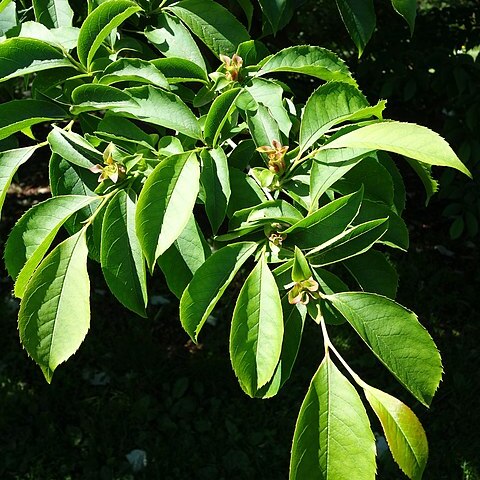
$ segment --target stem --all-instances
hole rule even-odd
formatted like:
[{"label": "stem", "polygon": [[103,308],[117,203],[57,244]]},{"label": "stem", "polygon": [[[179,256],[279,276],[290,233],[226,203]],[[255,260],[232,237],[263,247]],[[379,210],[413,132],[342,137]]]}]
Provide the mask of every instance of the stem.
[{"label": "stem", "polygon": [[358,385],[363,388],[366,388],[367,385],[356,373],[348,364],[334,346],[331,342],[327,332],[326,327],[325,321],[322,316],[321,323],[322,331],[324,339],[325,348],[326,354],[330,350],[332,351]]},{"label": "stem", "polygon": [[84,223],[84,228],[88,228],[92,223],[111,197],[118,192],[118,189],[115,189],[110,192],[104,196],[100,197],[102,199],[101,203],[95,211]]}]

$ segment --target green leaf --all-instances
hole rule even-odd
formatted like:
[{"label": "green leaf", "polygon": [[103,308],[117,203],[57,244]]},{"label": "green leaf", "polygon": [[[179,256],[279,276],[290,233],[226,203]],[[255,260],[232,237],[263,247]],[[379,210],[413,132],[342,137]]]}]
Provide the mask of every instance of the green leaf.
[{"label": "green leaf", "polygon": [[162,90],[152,86],[143,86],[126,89],[125,92],[133,98],[132,103],[126,107],[113,108],[112,111],[121,114],[127,114],[132,117],[155,125],[159,125],[179,132],[196,139],[201,138],[201,132],[198,121],[193,113],[177,95]]},{"label": "green leaf", "polygon": [[107,66],[98,80],[99,84],[108,85],[124,81],[145,83],[150,84],[167,89],[169,89],[169,82],[163,74],[153,63],[136,58],[123,58],[114,62]]},{"label": "green leaf", "polygon": [[201,174],[201,182],[205,191],[205,205],[207,216],[212,227],[213,234],[216,234],[226,215],[227,208],[231,192],[229,176],[229,170],[227,158],[222,148],[218,148],[211,151],[203,150],[201,155],[203,166]]},{"label": "green leaf", "polygon": [[6,7],[10,4],[12,0],[1,0],[0,3],[0,13],[4,11]]},{"label": "green leaf", "polygon": [[[394,190],[393,203],[395,207],[397,214],[401,215],[405,208],[406,200],[406,191],[404,182],[401,174],[398,168],[393,160],[390,155],[385,152],[377,152],[377,158],[379,162],[389,173],[393,183]],[[418,162],[412,161],[412,162],[419,166]]]},{"label": "green leaf", "polygon": [[382,219],[369,221],[350,228],[336,237],[313,249],[307,255],[312,266],[323,266],[339,262],[357,255],[364,253],[383,237],[388,229],[388,219]]},{"label": "green leaf", "polygon": [[62,120],[66,118],[68,114],[64,109],[48,101],[26,99],[24,100],[15,100],[0,104],[0,140],[12,135],[12,134],[40,123],[52,120]]},{"label": "green leaf", "polygon": [[428,407],[441,379],[442,369],[440,356],[432,339],[426,330],[419,322],[415,314],[397,303],[385,297],[368,293],[350,292],[332,295],[327,298],[333,305],[348,321],[377,357],[407,389],[422,403]]},{"label": "green leaf", "polygon": [[69,110],[75,115],[85,112],[98,110],[129,109],[132,105],[135,109],[136,104],[135,100],[126,92],[115,87],[99,84],[83,84],[73,90],[72,95],[72,100],[74,104]]},{"label": "green leaf", "polygon": [[[7,37],[20,37],[39,40],[52,45],[63,50],[71,50],[76,48],[80,29],[69,26],[64,26],[50,29],[41,23],[30,21],[20,23],[17,28],[13,28],[6,33]],[[76,74],[75,72],[72,76]]]},{"label": "green leaf", "polygon": [[70,61],[66,59],[60,51],[47,43],[39,40],[26,38],[11,38],[0,43],[0,57],[2,60],[0,63],[0,82],[39,71],[62,67],[71,67],[72,65]]},{"label": "green leaf", "polygon": [[260,260],[246,280],[239,294],[233,314],[230,337],[230,355],[233,368],[243,390],[253,398],[259,389],[268,383],[275,372],[281,353],[284,329],[281,300],[275,280],[267,264],[264,255]]},{"label": "green leaf", "polygon": [[374,480],[376,471],[375,456],[375,439],[371,431],[368,417],[357,391],[332,362],[327,354],[312,381],[299,413],[294,436],[290,467],[290,480],[318,479],[333,480],[341,479]]},{"label": "green leaf", "polygon": [[364,291],[381,295],[394,299],[395,298],[398,284],[398,275],[395,268],[385,256],[383,253],[374,250],[370,250],[361,255],[356,256],[344,261],[344,265],[355,279],[359,285]]},{"label": "green leaf", "polygon": [[263,398],[270,398],[276,395],[281,388],[290,377],[300,347],[307,310],[305,306],[300,304],[294,305],[289,304],[287,294],[282,300],[282,304],[284,328],[284,337],[279,361],[274,374],[272,378],[265,386],[258,390],[256,396]]},{"label": "green leaf", "polygon": [[31,147],[27,147],[0,152],[0,214],[9,188],[13,178],[18,168],[28,160],[33,154],[38,147],[35,146]]},{"label": "green leaf", "polygon": [[357,190],[362,185],[364,189],[364,198],[385,204],[390,207],[393,207],[394,199],[394,187],[392,178],[388,170],[373,156],[366,157],[357,165],[346,173],[342,179],[338,181],[332,186],[332,190],[338,191],[343,194],[347,194]]},{"label": "green leaf", "polygon": [[237,2],[240,6],[244,12],[247,20],[248,31],[249,29],[250,31],[253,18],[254,11],[254,7],[251,1],[252,0],[237,0]]},{"label": "green leaf", "polygon": [[9,274],[15,281],[14,293],[18,298],[22,298],[30,278],[48,250],[58,231],[70,216],[82,208],[98,200],[94,197],[74,195],[66,195],[51,198],[34,206],[23,215],[13,228],[6,243],[4,256],[7,269]]},{"label": "green leaf", "polygon": [[347,121],[353,121],[367,119],[374,116],[382,120],[382,111],[384,110],[386,102],[382,101],[375,106],[371,107],[363,94],[353,85],[340,82],[330,82],[316,89],[308,100],[303,113],[300,131],[300,151],[304,152],[316,142],[333,126]]},{"label": "green leaf", "polygon": [[[98,198],[94,191],[98,186],[98,176],[90,171],[75,164],[70,163],[55,153],[53,153],[50,160],[49,168],[51,189],[54,196],[63,195],[73,195],[92,196]],[[90,257],[100,263],[100,250],[99,246],[101,237],[101,218],[102,212],[96,218],[87,231],[87,241]],[[66,230],[72,235],[80,230],[84,227],[84,222],[94,214],[96,209],[93,204],[89,204],[72,215],[65,223]]]},{"label": "green leaf", "polygon": [[71,163],[87,169],[96,164],[103,164],[103,154],[97,150],[86,140],[81,136],[71,131],[66,131],[55,126],[54,126],[47,138],[52,151]]},{"label": "green leaf", "polygon": [[156,140],[142,129],[129,120],[116,114],[109,113],[102,119],[96,128],[95,135],[108,141],[112,141],[118,145],[122,145],[123,141],[124,142],[130,145],[124,148],[132,148],[134,152],[138,151],[139,146],[147,148],[155,152]]},{"label": "green leaf", "polygon": [[231,219],[229,226],[231,229],[244,226],[248,226],[250,224],[262,224],[276,222],[284,222],[292,224],[295,224],[303,219],[303,215],[294,207],[288,202],[284,200],[271,200],[254,206],[243,209],[237,210]]},{"label": "green leaf", "polygon": [[173,155],[160,163],[152,172],[145,183],[138,201],[136,219],[136,231],[150,270],[152,271],[158,257],[169,248],[182,232],[186,226],[193,210],[199,189],[199,183],[200,171],[198,159],[194,153],[186,153],[177,155]]},{"label": "green leaf", "polygon": [[295,247],[294,258],[292,272],[292,280],[295,282],[300,282],[308,279],[312,276],[312,272],[305,257],[300,249],[296,245]]},{"label": "green leaf", "polygon": [[257,247],[256,243],[247,242],[228,245],[217,251],[205,261],[203,265],[199,267],[182,296],[180,303],[180,318],[183,328],[196,343],[201,329],[205,323],[213,309],[240,268],[254,252]]},{"label": "green leaf", "polygon": [[226,9],[217,3],[211,0],[183,0],[169,8],[173,13],[185,23],[192,32],[204,42],[209,49],[218,56],[221,54],[232,56],[236,51],[239,44],[249,40],[250,36],[243,25]]},{"label": "green leaf", "polygon": [[417,0],[392,0],[392,4],[396,12],[402,16],[405,19],[409,26],[411,35],[413,35],[415,24],[417,4]]},{"label": "green leaf", "polygon": [[163,73],[170,83],[192,82],[196,81],[208,84],[209,81],[205,71],[197,64],[187,59],[171,57],[173,58],[161,58],[150,61],[156,67]]},{"label": "green leaf", "polygon": [[114,29],[121,25],[128,17],[141,10],[137,4],[129,0],[109,0],[100,5],[88,15],[82,25],[78,41],[77,53],[81,63],[89,69],[91,65],[96,52],[100,47],[102,43]]},{"label": "green leaf", "polygon": [[426,194],[426,198],[425,205],[427,206],[430,200],[434,194],[438,192],[439,188],[439,182],[433,178],[431,166],[421,162],[419,162],[406,158],[407,162],[413,169],[420,179],[425,189]]},{"label": "green leaf", "polygon": [[175,17],[163,11],[157,15],[157,28],[150,28],[145,31],[145,36],[161,53],[167,57],[176,57],[187,60],[198,66],[205,74],[207,70],[204,59],[198,47],[187,28]]},{"label": "green leaf", "polygon": [[323,194],[367,156],[373,153],[364,149],[339,149],[337,150],[322,150],[313,158],[310,176],[310,190],[311,204],[309,213],[313,212],[317,209],[319,201]]},{"label": "green leaf", "polygon": [[287,5],[287,0],[259,0],[260,5],[264,14],[271,26],[274,34],[278,31],[280,22],[283,14]]},{"label": "green leaf", "polygon": [[257,104],[257,108],[253,111],[247,111],[247,120],[250,132],[251,135],[257,147],[272,145],[272,140],[280,140],[280,130],[277,122],[267,107],[266,107],[261,104]]},{"label": "green leaf", "polygon": [[135,231],[136,198],[134,193],[121,190],[109,201],[103,220],[101,243],[101,264],[103,273],[108,286],[117,299],[126,307],[141,316],[146,317],[145,307],[148,300],[145,263],[140,244]]},{"label": "green leaf", "polygon": [[51,29],[65,26],[69,27],[72,26],[73,15],[73,11],[70,6],[68,0],[32,0],[36,20]]},{"label": "green leaf", "polygon": [[232,217],[236,211],[251,207],[256,206],[260,203],[266,202],[267,200],[263,191],[254,180],[243,172],[235,168],[230,168],[230,177],[231,193],[230,200],[227,211],[227,216]]},{"label": "green leaf", "polygon": [[372,34],[375,29],[376,19],[373,0],[336,0],[343,21],[349,33],[359,52],[359,57],[363,52],[365,47],[370,39]]},{"label": "green leaf", "polygon": [[216,98],[209,110],[205,121],[204,132],[205,139],[210,146],[217,147],[221,132],[225,124],[236,109],[236,100],[243,90],[239,88],[235,88],[226,91]]},{"label": "green leaf", "polygon": [[471,177],[471,174],[444,139],[434,132],[425,127],[407,123],[391,121],[371,124],[349,132],[337,138],[323,147],[324,149],[345,148],[357,148],[377,150],[383,150],[399,154],[430,165],[444,166],[454,168]]},{"label": "green leaf", "polygon": [[293,225],[284,232],[287,236],[287,242],[297,245],[303,249],[313,248],[324,243],[342,233],[353,221],[358,214],[363,197],[363,191],[361,188],[358,192],[339,198],[322,207],[314,213],[306,217]]},{"label": "green leaf", "polygon": [[299,73],[312,76],[327,81],[338,81],[356,85],[356,83],[344,62],[332,52],[324,48],[305,45],[303,46],[295,46],[284,49],[272,56],[267,58],[262,65],[257,75],[261,76],[268,73],[285,72]]},{"label": "green leaf", "polygon": [[205,262],[211,254],[210,248],[192,214],[185,228],[169,249],[162,254],[158,259],[158,263],[164,275],[170,290],[180,299],[187,286],[192,279],[195,273]]},{"label": "green leaf", "polygon": [[86,263],[88,251],[86,241],[85,228],[58,245],[43,261],[33,275],[28,285],[20,306],[19,317],[19,331],[21,341],[28,353],[41,368],[49,384],[55,368],[76,352],[88,332],[90,321],[89,288],[89,280]]},{"label": "green leaf", "polygon": [[388,229],[384,236],[381,238],[381,242],[391,247],[400,249],[405,251],[408,250],[409,244],[409,234],[408,229],[403,219],[390,208],[380,203],[368,200],[364,200],[354,223],[359,224],[374,219],[388,218]]},{"label": "green leaf", "polygon": [[364,385],[365,396],[375,412],[381,423],[388,443],[393,456],[395,460],[405,474],[412,480],[421,480],[423,472],[425,468],[428,457],[428,445],[426,435],[420,422],[414,413],[404,404],[394,397],[380,390],[374,388],[368,385]]},{"label": "green leaf", "polygon": [[243,62],[243,66],[256,66],[262,60],[271,54],[265,44],[259,40],[250,40],[245,42],[244,42],[239,45],[236,53],[242,58]]},{"label": "green leaf", "polygon": [[288,114],[283,104],[283,90],[281,86],[270,80],[259,78],[254,78],[251,83],[251,85],[246,87],[246,91],[250,94],[257,103],[263,105],[268,108],[273,117],[276,121],[281,132],[288,138],[292,127],[292,123]]}]

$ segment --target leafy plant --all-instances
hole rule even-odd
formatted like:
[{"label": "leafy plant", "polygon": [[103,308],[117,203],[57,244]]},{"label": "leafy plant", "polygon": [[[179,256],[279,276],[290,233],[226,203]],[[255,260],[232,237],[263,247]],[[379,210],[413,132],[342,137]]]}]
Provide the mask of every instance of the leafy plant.
[{"label": "leafy plant", "polygon": [[[88,258],[99,263],[112,294],[129,310],[145,317],[148,300],[147,276],[160,268],[170,289],[180,300],[180,322],[195,343],[216,304],[238,273],[247,273],[233,313],[230,341],[231,362],[242,389],[251,397],[270,398],[278,392],[291,375],[307,318],[316,322],[323,333],[325,357],[311,383],[299,415],[293,442],[290,479],[331,478],[372,479],[375,475],[375,441],[361,398],[339,365],[363,391],[384,430],[394,458],[409,478],[421,478],[429,454],[425,434],[415,414],[404,403],[366,383],[348,364],[329,339],[328,330],[348,322],[382,363],[420,403],[429,406],[442,375],[441,359],[433,341],[414,314],[394,301],[398,277],[385,248],[408,249],[408,231],[401,217],[405,204],[405,187],[390,153],[407,157],[421,169],[434,164],[470,173],[443,139],[425,127],[382,119],[386,102],[370,105],[346,66],[334,53],[319,47],[297,45],[271,55],[263,43],[251,39],[247,28],[220,4],[210,0],[184,0],[173,4],[108,0],[96,6],[91,2],[80,29],[72,26],[73,15],[67,1],[33,2],[36,21],[23,21],[0,45],[0,77],[13,96],[27,90],[31,96],[1,103],[0,197],[2,202],[16,170],[42,148],[50,148],[50,185],[53,197],[29,209],[13,228],[5,247],[5,263],[21,302],[18,322],[21,341],[50,383],[55,369],[77,351],[90,326]],[[298,104],[287,82],[299,74],[324,82],[314,90],[305,105]],[[69,237],[54,246],[54,240],[63,226]],[[44,133],[45,121],[51,126],[45,141],[31,142]],[[21,131],[25,136],[20,147],[16,135]]]}]

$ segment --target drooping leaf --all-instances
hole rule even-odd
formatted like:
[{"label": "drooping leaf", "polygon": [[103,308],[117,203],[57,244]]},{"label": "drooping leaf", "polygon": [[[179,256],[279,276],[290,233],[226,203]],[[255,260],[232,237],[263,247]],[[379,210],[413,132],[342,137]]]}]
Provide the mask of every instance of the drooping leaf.
[{"label": "drooping leaf", "polygon": [[428,445],[426,435],[422,426],[416,415],[404,404],[394,397],[382,391],[365,384],[364,389],[366,397],[375,412],[381,423],[390,449],[395,460],[406,475],[412,480],[421,480],[423,472],[425,468],[428,457]]},{"label": "drooping leaf", "polygon": [[0,104],[0,139],[5,138],[17,132],[43,122],[53,120],[62,120],[68,117],[67,112],[62,108],[51,102],[40,100],[25,99],[23,100],[14,100]]},{"label": "drooping leaf", "polygon": [[145,307],[148,301],[145,263],[139,241],[136,234],[135,227],[136,197],[134,193],[121,190],[109,201],[103,220],[101,246],[101,264],[103,273],[108,286],[117,299],[126,307],[141,316],[146,316]]},{"label": "drooping leaf", "polygon": [[256,396],[263,398],[270,398],[276,395],[289,378],[295,363],[300,346],[306,314],[306,307],[300,304],[294,305],[289,304],[287,294],[282,300],[282,304],[284,328],[284,337],[279,361],[272,379],[263,387],[257,391]]},{"label": "drooping leaf", "polygon": [[383,253],[375,250],[370,250],[361,255],[353,257],[344,261],[345,266],[363,290],[367,292],[380,294],[393,299],[395,298],[398,284],[398,275],[395,268],[385,256]]},{"label": "drooping leaf", "polygon": [[224,92],[215,99],[209,110],[205,121],[204,132],[205,139],[209,145],[216,149],[222,129],[236,108],[236,100],[243,90],[239,88],[234,88]]},{"label": "drooping leaf", "polygon": [[145,183],[138,200],[136,218],[136,231],[150,270],[152,271],[158,257],[169,248],[185,228],[189,220],[198,194],[200,171],[198,159],[194,153],[185,153],[169,157],[160,163],[150,175]]},{"label": "drooping leaf", "polygon": [[233,314],[230,337],[230,355],[233,368],[243,390],[249,395],[253,397],[260,388],[267,384],[273,376],[279,360],[282,347],[284,328],[281,301],[275,280],[267,264],[264,255],[260,260],[246,280],[239,294]]},{"label": "drooping leaf", "polygon": [[73,11],[69,4],[68,0],[33,0],[33,4],[36,20],[50,29],[64,26],[69,27],[72,25],[73,15]]},{"label": "drooping leaf", "polygon": [[81,63],[89,69],[92,63],[95,54],[109,34],[129,17],[142,9],[137,4],[129,0],[109,0],[99,5],[93,12],[88,15],[81,28],[78,43],[77,52]]},{"label": "drooping leaf", "polygon": [[376,471],[375,453],[375,439],[371,431],[368,417],[357,391],[332,362],[327,354],[312,381],[299,413],[294,436],[290,467],[290,480],[318,479],[331,480],[343,479],[374,480]]},{"label": "drooping leaf", "polygon": [[[401,215],[405,208],[406,200],[406,190],[403,178],[398,168],[393,160],[390,155],[385,152],[377,152],[376,156],[379,162],[389,173],[393,183],[394,190],[393,203],[395,207],[397,215]],[[419,166],[418,162],[412,161],[412,162]]]},{"label": "drooping leaf", "polygon": [[205,262],[211,254],[210,248],[192,214],[185,228],[169,249],[168,249],[158,258],[158,263],[165,277],[169,289],[180,299],[187,286],[192,279],[195,273]]},{"label": "drooping leaf", "polygon": [[63,67],[71,67],[72,65],[70,61],[66,59],[60,51],[47,43],[39,40],[27,38],[11,38],[0,43],[0,57],[2,60],[0,63],[0,83],[13,78],[44,70]]},{"label": "drooping leaf", "polygon": [[392,4],[397,13],[398,13],[405,19],[408,24],[410,29],[410,33],[413,35],[415,25],[417,2],[417,0],[392,0]]},{"label": "drooping leaf", "polygon": [[353,85],[340,82],[330,82],[316,89],[308,100],[306,104],[302,119],[300,131],[300,149],[302,152],[308,149],[326,133],[332,126],[348,121],[352,121],[370,118],[374,116],[381,119],[386,101],[381,101],[375,106],[369,106],[368,102],[364,95]]},{"label": "drooping leaf", "polygon": [[376,17],[374,7],[373,0],[336,0],[342,19],[349,33],[359,52],[359,57],[363,52],[365,47],[370,39],[376,24]]},{"label": "drooping leaf", "polygon": [[201,155],[203,166],[201,174],[201,182],[205,191],[205,205],[207,216],[212,227],[213,232],[215,235],[225,218],[231,191],[229,176],[229,171],[227,158],[222,148],[209,150],[204,150]]},{"label": "drooping leaf", "polygon": [[399,154],[427,164],[454,168],[471,177],[470,173],[445,140],[436,133],[425,127],[407,123],[391,121],[367,125],[361,128],[349,132],[337,138],[323,147],[327,149],[338,148],[357,148],[377,150],[383,150]]},{"label": "drooping leaf", "polygon": [[312,266],[323,266],[339,262],[366,252],[377,242],[383,237],[388,229],[388,219],[384,218],[365,222],[348,229],[336,237],[313,249],[307,255]]},{"label": "drooping leaf", "polygon": [[7,193],[8,189],[17,170],[17,169],[31,157],[35,151],[37,147],[33,146],[34,147],[27,147],[0,152],[0,215]]},{"label": "drooping leaf", "polygon": [[425,329],[419,322],[415,314],[390,299],[375,294],[355,292],[334,294],[328,297],[328,301],[343,315],[378,358],[392,373],[419,401],[428,406],[431,401],[440,381],[442,373],[441,359],[433,340]]},{"label": "drooping leaf", "polygon": [[124,91],[132,97],[133,101],[129,106],[123,107],[113,108],[112,111],[130,116],[146,122],[172,129],[184,134],[192,138],[201,138],[201,133],[198,121],[193,113],[177,95],[152,86],[146,86],[129,88]]},{"label": "drooping leaf", "polygon": [[72,195],[65,195],[51,198],[34,206],[23,215],[13,228],[6,243],[4,258],[9,275],[15,280],[15,287],[14,292],[17,297],[22,298],[28,283],[33,273],[43,258],[60,228],[70,216],[82,208],[96,201],[95,197]]},{"label": "drooping leaf", "polygon": [[183,327],[193,340],[197,341],[200,331],[213,309],[240,268],[254,252],[257,247],[256,243],[246,242],[227,245],[216,252],[206,260],[204,264],[198,268],[182,296],[180,303],[180,319]]},{"label": "drooping leaf", "polygon": [[156,28],[150,28],[145,31],[145,36],[161,53],[167,57],[177,57],[181,59],[185,59],[195,64],[205,73],[207,69],[203,57],[198,47],[187,28],[181,23],[179,19],[165,12],[162,12],[157,15],[157,23]]},{"label": "drooping leaf", "polygon": [[235,53],[239,44],[249,40],[250,36],[243,25],[226,9],[217,3],[211,0],[183,0],[169,8],[173,13],[185,23],[188,27],[201,41],[205,43],[210,50],[218,56],[221,54],[231,56]]},{"label": "drooping leaf", "polygon": [[253,18],[254,11],[254,7],[251,1],[252,0],[237,0],[237,2],[240,6],[244,12],[247,20],[247,25],[248,29],[250,31]]},{"label": "drooping leaf", "polygon": [[427,205],[434,194],[438,192],[439,186],[439,182],[434,178],[432,174],[432,170],[431,166],[421,162],[416,161],[406,158],[407,162],[413,169],[420,179],[425,189],[426,194],[426,198],[425,205]]},{"label": "drooping leaf", "polygon": [[[103,164],[103,158],[102,153],[97,150],[84,138],[82,136],[71,131],[66,131],[55,126],[54,126],[48,137],[48,141],[52,151],[71,163],[87,169],[96,164]],[[63,192],[65,195],[67,192]]]},{"label": "drooping leaf", "polygon": [[259,70],[258,75],[264,75],[268,73],[285,72],[299,73],[312,76],[327,81],[339,81],[356,85],[356,83],[344,62],[332,52],[323,48],[304,45],[305,46],[295,46],[284,49],[272,56],[267,58]]},{"label": "drooping leaf", "polygon": [[47,256],[34,273],[28,285],[20,306],[19,317],[19,331],[21,341],[28,353],[41,368],[48,382],[51,382],[54,370],[76,352],[88,332],[90,321],[89,288],[89,280],[86,263],[88,251],[86,241],[85,228],[60,244]]},{"label": "drooping leaf", "polygon": [[169,83],[165,76],[153,63],[136,58],[123,58],[107,66],[98,80],[100,84],[109,85],[115,83],[127,81],[132,82],[137,82],[149,84],[167,89],[169,88]]}]

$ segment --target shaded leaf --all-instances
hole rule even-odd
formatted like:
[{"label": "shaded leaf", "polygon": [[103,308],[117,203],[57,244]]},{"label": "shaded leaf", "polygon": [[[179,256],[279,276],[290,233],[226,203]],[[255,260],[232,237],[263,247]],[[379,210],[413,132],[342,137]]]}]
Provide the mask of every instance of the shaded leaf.
[{"label": "shaded leaf", "polygon": [[192,339],[196,342],[200,331],[215,306],[238,271],[245,262],[254,252],[257,247],[256,243],[247,242],[228,245],[220,249],[207,259],[203,265],[199,267],[181,298],[180,305],[180,319],[183,327]]}]

